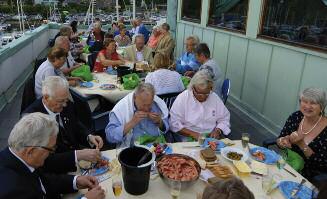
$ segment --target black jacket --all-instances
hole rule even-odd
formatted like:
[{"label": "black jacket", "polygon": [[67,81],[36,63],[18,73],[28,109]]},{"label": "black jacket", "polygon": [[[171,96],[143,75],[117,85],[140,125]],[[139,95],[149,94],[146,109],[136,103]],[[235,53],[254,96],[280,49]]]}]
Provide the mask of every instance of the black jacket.
[{"label": "black jacket", "polygon": [[[75,192],[73,188],[73,180],[74,176],[68,175],[52,175],[43,173],[37,169],[38,173],[37,176],[31,173],[31,171],[18,159],[10,152],[8,148],[6,148],[0,152],[0,199],[39,199],[46,198],[44,199],[60,198],[59,194],[63,194]],[[39,177],[46,191],[46,196],[42,191],[41,184],[40,186]]]},{"label": "black jacket", "polygon": [[[58,147],[56,152],[64,152],[81,149],[89,145],[87,141],[87,135],[90,134],[88,130],[79,120],[75,112],[74,107],[72,102],[68,102],[67,105],[60,114],[61,119],[63,123],[64,128],[60,127],[59,129],[59,133],[57,137],[57,147]],[[26,109],[23,113],[24,114],[30,113],[37,112],[48,114],[48,113],[43,105],[42,99],[38,99]]]}]

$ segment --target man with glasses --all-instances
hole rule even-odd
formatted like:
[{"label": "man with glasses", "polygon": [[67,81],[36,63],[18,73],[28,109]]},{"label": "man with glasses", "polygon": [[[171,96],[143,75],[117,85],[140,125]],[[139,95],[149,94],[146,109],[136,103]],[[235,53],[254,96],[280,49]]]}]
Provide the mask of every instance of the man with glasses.
[{"label": "man with glasses", "polygon": [[214,82],[210,73],[206,70],[201,70],[195,74],[190,83],[187,90],[186,90],[179,95],[174,102],[170,111],[170,117],[169,122],[170,130],[180,135],[182,141],[186,141],[197,140],[201,134],[208,134],[208,136],[215,138],[219,138],[223,135],[227,135],[231,132],[230,127],[230,113],[216,93],[212,92]]},{"label": "man with glasses", "polygon": [[[88,129],[79,121],[74,109],[73,103],[69,101],[69,86],[66,80],[57,76],[48,76],[42,83],[42,98],[37,100],[26,109],[23,113],[24,115],[28,113],[39,112],[48,114],[57,120],[59,128],[59,133],[57,139],[57,147],[56,152],[63,156],[67,154],[67,159],[66,163],[75,167],[75,161],[84,160],[94,162],[98,161],[101,157],[99,150],[103,145],[103,141],[100,136],[96,136],[89,133]],[[54,169],[57,173],[59,164],[53,165],[45,163],[45,167],[51,171]],[[88,146],[96,147],[96,149],[84,149]],[[58,169],[61,171],[71,171],[64,169]]]},{"label": "man with glasses", "polygon": [[[214,90],[213,90],[220,98],[221,96],[221,89],[223,80],[223,76],[221,70],[221,69],[218,64],[213,60],[215,59],[210,58],[210,50],[206,43],[201,43],[195,48],[194,53],[196,58],[201,65],[198,71],[203,70],[207,70],[210,74],[214,82]],[[192,77],[196,71],[187,71],[184,75]]]},{"label": "man with glasses", "polygon": [[87,199],[101,199],[105,197],[104,190],[99,186],[95,177],[89,176],[57,175],[43,173],[39,168],[43,165],[50,153],[55,151],[56,142],[58,131],[58,127],[55,119],[48,115],[41,113],[33,113],[24,117],[15,125],[8,138],[8,147],[0,152],[0,198],[30,199],[53,198],[60,198],[60,194],[72,193],[80,189],[90,189],[85,195]]}]

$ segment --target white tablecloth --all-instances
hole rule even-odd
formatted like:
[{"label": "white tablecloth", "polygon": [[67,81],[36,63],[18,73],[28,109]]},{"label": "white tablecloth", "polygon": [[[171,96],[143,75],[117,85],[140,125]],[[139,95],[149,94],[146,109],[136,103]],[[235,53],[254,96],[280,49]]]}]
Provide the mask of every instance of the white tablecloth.
[{"label": "white tablecloth", "polygon": [[[91,82],[94,84],[93,87],[89,88],[82,87],[78,86],[76,87],[72,87],[71,89],[83,96],[92,95],[96,94],[102,96],[109,101],[113,103],[115,103],[121,99],[129,93],[133,91],[131,90],[124,90],[122,85],[117,83],[117,76],[115,75],[110,75],[106,73],[93,73],[95,80]],[[117,86],[117,88],[113,90],[103,90],[99,87],[103,84],[113,84]]]},{"label": "white tablecloth", "polygon": [[[131,198],[159,199],[166,199],[171,198],[170,194],[170,190],[168,186],[164,184],[160,177],[154,179],[150,179],[149,187],[148,191],[144,194],[139,196],[135,196],[128,194],[124,189],[120,198],[124,199]],[[262,199],[266,198],[266,197],[262,189],[261,181],[261,177],[256,175],[252,175],[245,176],[238,176],[252,192],[255,196],[255,198]],[[197,198],[197,194],[202,194],[203,191],[206,185],[207,184],[199,179],[193,186],[186,190],[182,190],[180,196],[181,199],[193,199]],[[294,181],[298,183],[304,178],[299,174],[292,168],[288,165],[285,167],[298,177],[294,177],[285,171],[279,171],[276,165],[269,165],[268,167],[270,173],[277,173],[282,176],[282,180],[287,180]],[[197,145],[197,143],[192,143],[176,143],[172,144],[173,152],[176,153],[188,154],[190,153],[199,153],[200,148],[183,148],[183,146],[188,146]],[[110,199],[115,198],[112,191],[111,184],[111,178],[99,184],[106,190],[106,199]],[[282,199],[284,198],[279,189],[275,189],[267,198],[278,199]],[[238,175],[232,163],[221,156],[219,154],[218,156],[220,163],[226,165],[230,166],[236,175]],[[115,158],[115,150],[104,151],[103,154],[111,159]],[[79,193],[71,194],[65,196],[64,199],[72,199],[85,192],[87,190],[81,190]],[[241,141],[235,141],[236,144],[235,147],[241,148]],[[306,186],[311,187],[311,183],[307,181],[305,184]]]}]

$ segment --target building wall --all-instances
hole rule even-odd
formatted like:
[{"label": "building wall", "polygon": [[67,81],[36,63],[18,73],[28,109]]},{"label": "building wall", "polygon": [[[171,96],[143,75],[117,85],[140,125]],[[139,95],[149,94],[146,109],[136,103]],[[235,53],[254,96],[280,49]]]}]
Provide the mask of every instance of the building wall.
[{"label": "building wall", "polygon": [[306,87],[319,87],[327,91],[327,54],[298,47],[295,47],[275,42],[257,38],[262,0],[250,0],[249,6],[247,28],[247,34],[242,34],[206,27],[206,22],[208,10],[208,1],[203,1],[202,9],[201,24],[196,24],[179,20],[181,0],[179,0],[177,22],[176,40],[177,44],[175,55],[181,55],[185,48],[183,44],[186,37],[193,34],[199,36],[200,40],[207,43],[211,51],[212,56],[219,64],[224,74],[225,78],[231,79],[231,93],[228,101],[260,123],[272,132],[278,134],[288,115],[298,109],[298,93]]}]

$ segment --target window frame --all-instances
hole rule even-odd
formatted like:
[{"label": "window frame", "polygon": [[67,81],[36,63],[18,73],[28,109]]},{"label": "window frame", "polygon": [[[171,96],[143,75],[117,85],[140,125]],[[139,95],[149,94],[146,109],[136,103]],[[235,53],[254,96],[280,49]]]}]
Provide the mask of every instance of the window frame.
[{"label": "window frame", "polygon": [[243,30],[239,30],[226,27],[216,26],[218,25],[209,24],[210,15],[211,3],[211,2],[215,0],[210,0],[208,6],[208,18],[206,24],[206,26],[211,28],[223,30],[227,31],[241,34],[246,35],[247,29],[248,18],[249,10],[250,0],[248,0],[248,6],[245,25],[245,29]]},{"label": "window frame", "polygon": [[295,41],[289,41],[282,39],[264,35],[262,33],[264,27],[264,23],[267,16],[268,2],[268,0],[263,0],[263,5],[261,13],[261,17],[259,23],[259,29],[257,34],[257,38],[275,42],[291,46],[295,47],[306,48],[304,49],[311,50],[325,53],[327,52],[327,48],[316,46],[310,44],[294,42]]},{"label": "window frame", "polygon": [[200,13],[200,19],[196,19],[186,18],[182,16],[183,14],[183,5],[185,0],[181,0],[181,9],[180,16],[180,20],[193,23],[200,24],[201,24],[202,18],[202,14],[203,0],[201,0]]}]

